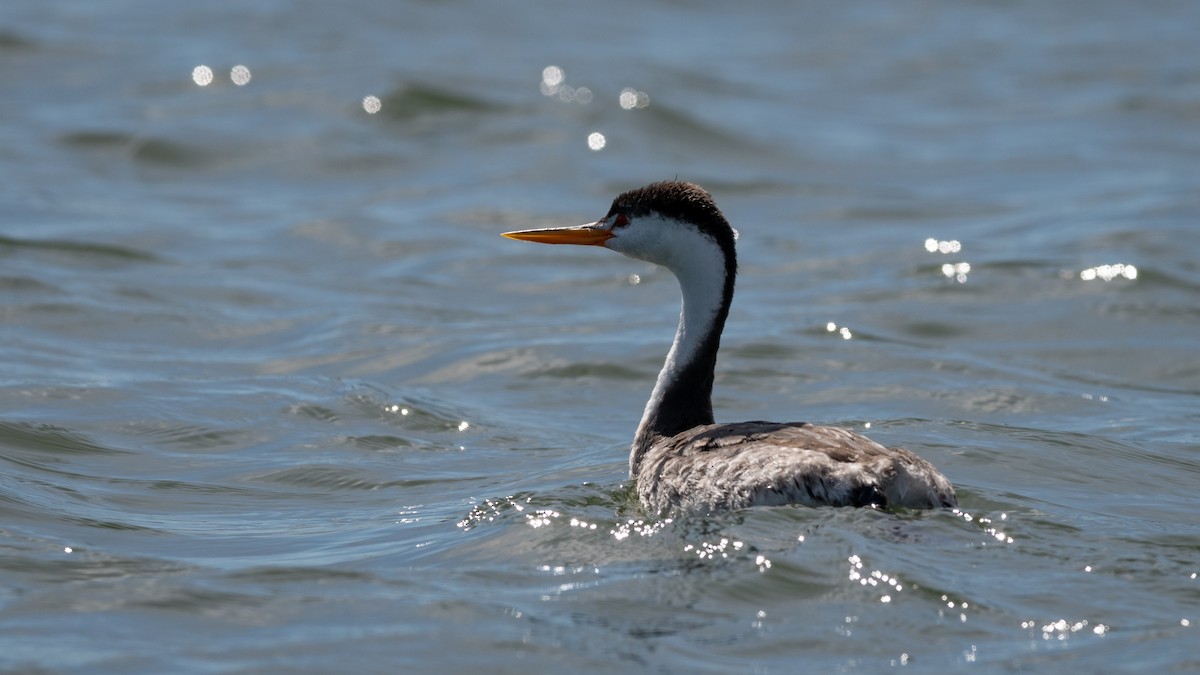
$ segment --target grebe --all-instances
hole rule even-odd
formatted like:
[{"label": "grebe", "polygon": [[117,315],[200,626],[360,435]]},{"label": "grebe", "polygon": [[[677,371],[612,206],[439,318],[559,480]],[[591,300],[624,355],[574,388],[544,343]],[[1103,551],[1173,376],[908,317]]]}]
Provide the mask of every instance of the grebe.
[{"label": "grebe", "polygon": [[734,231],[707,191],[694,184],[666,180],[618,195],[605,218],[583,226],[503,232],[507,238],[544,243],[602,246],[640,260],[664,266],[676,276],[682,290],[682,305],[678,329],[632,442],[628,470],[643,508],[654,513],[685,511],[711,512],[752,506],[785,504],[925,508],[957,506],[954,488],[934,466],[906,449],[890,449],[852,431],[797,422],[783,423],[756,421],[715,425],[710,398],[719,343],[732,300],[737,266]]}]

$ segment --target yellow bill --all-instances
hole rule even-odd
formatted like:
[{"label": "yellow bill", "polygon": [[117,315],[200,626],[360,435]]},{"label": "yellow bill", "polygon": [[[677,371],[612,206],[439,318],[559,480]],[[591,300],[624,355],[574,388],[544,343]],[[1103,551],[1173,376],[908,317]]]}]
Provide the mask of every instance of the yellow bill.
[{"label": "yellow bill", "polygon": [[584,225],[572,227],[548,228],[514,231],[502,233],[502,236],[512,239],[542,243],[555,244],[602,245],[613,236],[611,230],[601,223],[592,223]]}]

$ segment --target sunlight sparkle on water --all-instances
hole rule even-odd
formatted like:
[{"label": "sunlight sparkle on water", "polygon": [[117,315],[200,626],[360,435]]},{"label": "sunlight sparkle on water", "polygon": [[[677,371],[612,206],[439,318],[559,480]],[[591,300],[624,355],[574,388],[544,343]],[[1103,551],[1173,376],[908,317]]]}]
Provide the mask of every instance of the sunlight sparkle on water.
[{"label": "sunlight sparkle on water", "polygon": [[[687,544],[682,551],[686,553],[694,553],[702,560],[729,559],[731,554],[741,553],[745,547],[744,542],[722,537],[717,543],[703,542],[697,545]],[[760,573],[765,572],[772,567],[771,561],[763,555],[759,554],[755,556],[754,563]]]},{"label": "sunlight sparkle on water", "polygon": [[205,65],[197,65],[192,72],[192,78],[196,85],[203,87],[208,85],[212,82],[214,78],[212,69]]},{"label": "sunlight sparkle on water", "polygon": [[[556,88],[564,82],[565,78],[565,71],[561,68],[555,65],[545,66],[542,72],[542,85],[547,88]],[[546,93],[545,88],[542,93]]]},{"label": "sunlight sparkle on water", "polygon": [[839,328],[835,322],[827,322],[826,327],[827,332],[838,332],[844,340],[848,340],[852,338],[852,334],[849,328],[844,326]]},{"label": "sunlight sparkle on water", "polygon": [[702,542],[698,545],[689,544],[684,547],[685,552],[694,552],[702,559],[713,559],[718,556],[722,558],[728,558],[728,550],[732,544],[732,550],[736,551],[740,551],[744,545],[742,541],[731,541],[727,538],[722,538],[716,543]]},{"label": "sunlight sparkle on water", "polygon": [[958,240],[939,240],[935,238],[927,238],[924,243],[925,249],[929,252],[937,252],[943,254],[955,253],[961,251],[962,245]]},{"label": "sunlight sparkle on water", "polygon": [[617,525],[608,533],[618,541],[626,540],[632,534],[636,534],[642,537],[647,537],[652,536],[671,523],[673,519],[666,519],[656,522],[647,522],[643,520],[638,520],[630,519],[623,523]]},{"label": "sunlight sparkle on water", "polygon": [[[1072,622],[1065,619],[1059,619],[1040,626],[1042,640],[1052,640],[1065,641],[1075,634],[1090,628],[1091,633],[1098,636],[1104,636],[1112,628],[1104,624],[1090,625],[1086,619]],[[1021,627],[1032,632],[1039,627],[1037,622],[1029,620],[1021,622]]]},{"label": "sunlight sparkle on water", "polygon": [[[958,618],[960,623],[965,623],[967,620],[967,616],[965,612],[969,607],[969,603],[965,602],[965,601],[957,603],[946,595],[942,595],[941,599],[946,605],[946,609],[959,609]],[[945,617],[945,609],[939,609],[938,614],[940,619]]]},{"label": "sunlight sparkle on water", "polygon": [[555,98],[565,103],[574,102],[585,105],[592,101],[593,95],[589,87],[573,87],[566,84],[566,72],[560,67],[551,65],[545,67],[542,72],[542,79],[540,85],[540,91],[544,96]]},{"label": "sunlight sparkle on water", "polygon": [[883,591],[880,597],[880,602],[887,604],[893,601],[893,593],[898,593],[904,590],[904,585],[893,575],[885,573],[880,570],[863,571],[864,565],[860,555],[852,555],[847,558],[849,564],[848,581],[857,582],[861,587],[876,588]]},{"label": "sunlight sparkle on water", "polygon": [[382,106],[381,100],[377,96],[369,95],[362,99],[362,108],[369,114],[376,114],[381,110]]},{"label": "sunlight sparkle on water", "polygon": [[549,526],[553,520],[561,516],[561,514],[552,510],[539,510],[526,516],[528,525],[535,529],[545,526]]},{"label": "sunlight sparkle on water", "polygon": [[232,82],[238,86],[244,86],[250,82],[252,76],[249,68],[244,65],[236,65],[231,70],[230,77]]},{"label": "sunlight sparkle on water", "polygon": [[[924,243],[925,250],[931,253],[938,253],[944,255],[961,252],[962,244],[957,240],[939,240],[935,238],[927,238]],[[971,270],[970,264],[965,262],[942,264],[941,269],[944,276],[960,283],[966,283],[967,275]]]},{"label": "sunlight sparkle on water", "polygon": [[[993,526],[995,522],[990,518],[984,516],[976,517],[969,513],[960,509],[955,509],[951,512],[969,523],[976,522],[980,525],[985,533],[989,535],[991,539],[999,543],[1012,544],[1014,539],[997,526]],[[1001,513],[999,517],[1000,521],[1007,521],[1007,513]],[[986,546],[989,541],[984,541],[981,545]]]},{"label": "sunlight sparkle on water", "polygon": [[587,143],[590,150],[595,151],[602,150],[606,145],[606,139],[603,133],[597,132],[593,132],[587,136]]},{"label": "sunlight sparkle on water", "polygon": [[[995,527],[985,527],[984,532],[992,536],[997,542],[1010,544],[1013,543],[1012,537],[1007,535],[1005,532]],[[990,518],[980,517],[978,521],[980,525],[989,525],[993,522]]]},{"label": "sunlight sparkle on water", "polygon": [[971,270],[970,264],[966,262],[943,264],[941,268],[943,275],[960,283],[965,283],[967,279],[967,275]]},{"label": "sunlight sparkle on water", "polygon": [[623,109],[628,110],[645,108],[649,105],[650,101],[649,95],[642,91],[637,90],[631,87],[627,87],[621,91],[618,100],[619,104]]},{"label": "sunlight sparkle on water", "polygon": [[1082,270],[1079,274],[1080,279],[1084,281],[1100,280],[1105,281],[1111,281],[1118,278],[1123,278],[1129,280],[1135,280],[1138,276],[1138,270],[1134,265],[1128,264],[1118,263],[1113,265],[1102,265]]},{"label": "sunlight sparkle on water", "polygon": [[[457,527],[464,530],[469,530],[484,522],[493,522],[505,512],[511,510],[522,513],[526,510],[524,504],[528,504],[532,499],[528,497],[524,498],[523,503],[519,502],[516,497],[511,496],[501,499],[486,499],[474,506],[469,514],[457,523]],[[527,521],[534,527],[549,523],[550,518],[556,517],[560,514],[550,511],[540,511],[532,516],[526,515]],[[539,520],[537,524],[530,522],[535,518]]]},{"label": "sunlight sparkle on water", "polygon": [[756,616],[755,620],[751,622],[751,627],[755,629],[760,629],[764,627],[764,620],[768,614],[762,610],[758,610],[755,616]]}]

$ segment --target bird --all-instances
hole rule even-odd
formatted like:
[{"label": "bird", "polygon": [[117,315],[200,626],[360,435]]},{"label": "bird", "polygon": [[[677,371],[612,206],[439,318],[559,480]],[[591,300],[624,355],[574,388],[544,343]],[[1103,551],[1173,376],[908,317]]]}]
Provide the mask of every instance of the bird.
[{"label": "bird", "polygon": [[733,297],[737,268],[736,233],[708,191],[693,183],[669,179],[624,192],[614,199],[606,216],[594,222],[577,226],[519,230],[501,233],[503,237],[530,242],[600,246],[666,268],[677,278],[682,296],[678,328],[631,444],[628,471],[642,509],[653,514],[720,512],[784,504],[918,509],[955,508],[958,500],[952,484],[932,464],[907,449],[886,447],[848,429],[801,422],[765,422],[715,423],[711,399],[718,349]]}]

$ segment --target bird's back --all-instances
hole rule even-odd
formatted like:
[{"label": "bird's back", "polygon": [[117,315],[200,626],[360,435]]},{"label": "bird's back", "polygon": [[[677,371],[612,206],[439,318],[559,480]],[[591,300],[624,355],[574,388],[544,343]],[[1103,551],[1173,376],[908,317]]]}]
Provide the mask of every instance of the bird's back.
[{"label": "bird's back", "polygon": [[686,511],[710,512],[751,506],[784,504],[929,508],[957,506],[956,496],[950,483],[928,462],[905,449],[890,449],[850,430],[799,423],[745,422],[698,426],[668,438],[660,438],[644,453],[637,472],[637,489],[642,506],[655,513]]}]

